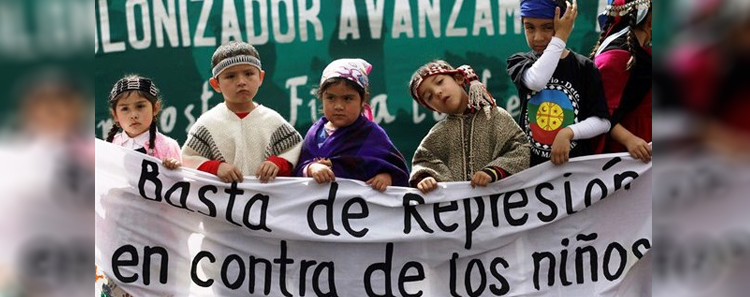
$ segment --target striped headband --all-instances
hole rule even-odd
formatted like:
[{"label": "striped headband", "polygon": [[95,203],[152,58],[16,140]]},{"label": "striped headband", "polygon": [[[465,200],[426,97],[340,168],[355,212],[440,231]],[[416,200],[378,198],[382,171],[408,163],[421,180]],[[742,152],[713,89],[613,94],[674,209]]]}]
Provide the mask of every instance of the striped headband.
[{"label": "striped headband", "polygon": [[145,78],[123,78],[116,82],[111,91],[108,99],[110,103],[114,102],[117,97],[124,92],[131,91],[135,90],[142,91],[149,94],[154,97],[158,97],[159,90],[156,87],[151,79]]},{"label": "striped headband", "polygon": [[227,58],[218,63],[212,70],[213,77],[215,78],[226,69],[232,66],[243,64],[253,66],[262,71],[261,62],[258,58],[248,55],[238,55],[240,56],[235,56]]}]

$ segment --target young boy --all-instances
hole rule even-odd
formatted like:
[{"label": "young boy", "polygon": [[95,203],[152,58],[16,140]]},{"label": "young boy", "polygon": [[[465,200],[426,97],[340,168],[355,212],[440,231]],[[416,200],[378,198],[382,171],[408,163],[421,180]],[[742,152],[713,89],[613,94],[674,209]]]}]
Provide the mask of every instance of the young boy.
[{"label": "young boy", "polygon": [[252,45],[242,42],[232,41],[218,47],[212,56],[213,76],[210,80],[211,86],[224,97],[224,101],[199,117],[191,129],[182,150],[183,161],[184,165],[217,175],[224,182],[242,182],[244,174],[254,173],[263,184],[278,176],[291,176],[299,156],[302,142],[302,137],[288,122],[275,111],[254,102],[254,98],[263,81],[265,73],[262,69],[259,54]]},{"label": "young boy", "polygon": [[[549,160],[556,165],[565,163],[571,157],[593,154],[595,150],[591,138],[609,131],[610,125],[600,74],[596,66],[587,58],[564,47],[571,32],[577,13],[577,1],[564,3],[560,0],[521,0],[521,15],[527,41],[532,52],[514,54],[508,60],[508,72],[518,90],[522,103],[522,113],[519,121],[531,144],[531,167]],[[567,11],[562,10],[567,5]]]},{"label": "young boy", "polygon": [[[302,137],[294,128],[275,111],[254,102],[255,97],[266,73],[262,69],[259,54],[253,46],[243,42],[232,41],[218,47],[212,57],[212,77],[209,82],[215,91],[222,94],[224,101],[199,117],[191,129],[182,150],[183,161],[184,165],[217,175],[223,182],[243,182],[243,175],[254,172],[263,184],[279,176],[291,176],[300,154]],[[222,240],[229,243],[236,235],[238,229],[230,224],[206,224],[203,230],[217,240],[203,240],[201,248],[205,250],[228,250],[232,248],[221,244]],[[203,265],[203,270],[209,278],[216,279],[229,275],[230,279],[241,273],[235,268],[224,269],[220,266],[212,265]],[[213,294],[217,296],[232,296],[238,293],[224,286],[212,286]],[[227,257],[217,253],[216,257]]]},{"label": "young boy", "polygon": [[471,186],[483,186],[528,168],[529,160],[529,145],[523,132],[507,111],[496,106],[494,100],[471,68],[465,65],[455,69],[445,61],[437,60],[420,67],[412,77],[410,85],[411,96],[421,105],[432,110],[448,114],[447,118],[435,124],[419,145],[413,158],[410,185],[417,188],[423,193],[427,193],[437,188],[437,182],[456,181],[471,181]]}]

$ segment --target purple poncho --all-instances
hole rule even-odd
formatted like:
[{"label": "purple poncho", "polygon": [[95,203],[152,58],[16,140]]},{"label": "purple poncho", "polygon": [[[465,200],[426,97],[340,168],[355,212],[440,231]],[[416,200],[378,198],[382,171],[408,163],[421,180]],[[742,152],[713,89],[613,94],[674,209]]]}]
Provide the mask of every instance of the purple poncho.
[{"label": "purple poncho", "polygon": [[383,129],[376,124],[361,116],[352,124],[345,127],[339,128],[324,141],[323,145],[319,149],[315,137],[328,121],[324,116],[317,121],[308,131],[305,137],[298,165],[295,171],[296,176],[303,176],[303,169],[317,158],[329,158],[332,163],[332,169],[336,177],[354,179],[366,181],[380,173],[390,173],[392,180],[392,185],[407,187],[409,174],[403,156],[392,143]]}]

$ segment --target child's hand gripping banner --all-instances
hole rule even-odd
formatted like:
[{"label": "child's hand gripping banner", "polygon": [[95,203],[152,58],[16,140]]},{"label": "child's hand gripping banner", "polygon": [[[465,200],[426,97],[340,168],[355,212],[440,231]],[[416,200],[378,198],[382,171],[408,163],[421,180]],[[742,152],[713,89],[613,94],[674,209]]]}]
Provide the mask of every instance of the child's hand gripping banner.
[{"label": "child's hand gripping banner", "polygon": [[650,249],[652,244],[651,165],[629,158],[626,153],[580,157],[561,167],[545,163],[485,187],[471,188],[468,182],[441,183],[436,191],[424,196],[415,189],[390,187],[383,194],[358,181],[339,179],[329,184],[318,184],[310,178],[279,178],[265,185],[248,176],[242,184],[226,184],[211,175],[189,169],[167,170],[156,159],[96,140],[96,266],[133,296],[528,296],[647,296],[651,289]]}]

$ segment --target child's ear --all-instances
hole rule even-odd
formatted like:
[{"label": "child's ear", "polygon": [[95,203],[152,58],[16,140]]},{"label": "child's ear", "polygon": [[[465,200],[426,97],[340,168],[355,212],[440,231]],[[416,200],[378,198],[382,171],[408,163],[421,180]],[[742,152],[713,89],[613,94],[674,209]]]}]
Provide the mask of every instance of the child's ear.
[{"label": "child's ear", "polygon": [[213,77],[212,76],[209,80],[209,82],[212,87],[216,92],[221,93],[221,91],[219,83],[217,79]]},{"label": "child's ear", "polygon": [[368,103],[369,105],[370,97],[370,93],[368,92],[366,92],[361,105],[364,106],[364,104]]},{"label": "child's ear", "polygon": [[264,81],[265,72],[266,71],[261,70],[259,74],[260,78],[260,82],[262,85],[263,79]]},{"label": "child's ear", "polygon": [[110,112],[112,116],[114,123],[117,123],[118,122],[118,118],[116,112],[112,109],[110,109]]},{"label": "child's ear", "polygon": [[154,115],[158,114],[159,110],[160,112],[161,107],[161,103],[157,101],[154,105],[153,108],[153,113]]}]

